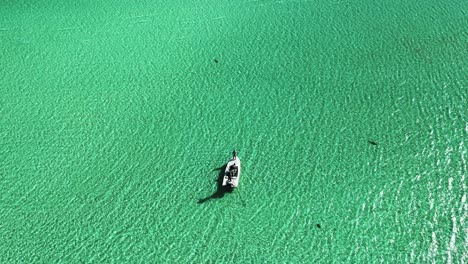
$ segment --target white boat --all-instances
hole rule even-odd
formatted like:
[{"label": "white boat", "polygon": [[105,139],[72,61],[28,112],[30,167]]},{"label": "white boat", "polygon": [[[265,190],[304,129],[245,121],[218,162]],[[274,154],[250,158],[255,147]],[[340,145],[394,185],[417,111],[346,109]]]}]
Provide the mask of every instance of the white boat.
[{"label": "white boat", "polygon": [[238,187],[241,171],[241,165],[240,160],[237,156],[237,152],[233,150],[233,156],[229,162],[226,165],[222,186]]}]

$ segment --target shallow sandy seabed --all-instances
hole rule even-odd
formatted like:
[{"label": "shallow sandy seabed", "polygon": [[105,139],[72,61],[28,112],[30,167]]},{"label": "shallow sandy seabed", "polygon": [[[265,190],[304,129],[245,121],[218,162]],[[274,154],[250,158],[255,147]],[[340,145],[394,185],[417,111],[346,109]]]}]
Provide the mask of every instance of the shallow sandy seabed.
[{"label": "shallow sandy seabed", "polygon": [[[118,4],[107,1],[60,1],[29,3],[5,2],[0,9],[0,187],[0,262],[50,263],[54,262],[255,263],[396,263],[409,262],[466,263],[468,250],[467,197],[467,62],[466,1],[401,1],[384,3],[372,1],[137,1]],[[243,163],[240,187],[232,192],[217,191],[217,176],[235,148]]]}]

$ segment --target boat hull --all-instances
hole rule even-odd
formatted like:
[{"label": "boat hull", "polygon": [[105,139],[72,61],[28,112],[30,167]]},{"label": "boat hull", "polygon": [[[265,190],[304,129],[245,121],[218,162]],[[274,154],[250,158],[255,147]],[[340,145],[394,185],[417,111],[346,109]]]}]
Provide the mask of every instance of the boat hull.
[{"label": "boat hull", "polygon": [[[226,165],[222,186],[238,187],[239,182],[241,174],[241,166],[240,159],[237,157],[233,157]],[[232,165],[236,165],[238,167],[238,171],[237,176],[233,177],[230,180],[229,177],[229,169]]]}]

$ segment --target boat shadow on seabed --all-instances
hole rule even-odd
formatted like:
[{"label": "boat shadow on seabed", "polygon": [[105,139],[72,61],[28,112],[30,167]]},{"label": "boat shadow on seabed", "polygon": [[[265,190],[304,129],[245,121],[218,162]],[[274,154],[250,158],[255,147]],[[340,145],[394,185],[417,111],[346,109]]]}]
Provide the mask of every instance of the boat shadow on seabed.
[{"label": "boat shadow on seabed", "polygon": [[205,198],[199,199],[198,202],[200,204],[204,203],[212,199],[224,198],[225,193],[232,193],[233,189],[230,185],[224,186],[222,186],[223,181],[226,167],[227,163],[221,167],[213,169],[212,171],[219,171],[218,176],[216,181],[217,183],[217,188],[215,192],[211,195]]}]

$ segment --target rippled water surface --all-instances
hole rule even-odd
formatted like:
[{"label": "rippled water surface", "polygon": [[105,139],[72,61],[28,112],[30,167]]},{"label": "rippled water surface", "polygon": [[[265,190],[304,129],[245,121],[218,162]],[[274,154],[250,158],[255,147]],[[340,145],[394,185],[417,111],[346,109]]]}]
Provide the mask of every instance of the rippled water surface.
[{"label": "rippled water surface", "polygon": [[[434,1],[268,1],[96,1],[3,1],[0,7],[0,263],[150,262],[157,263],[400,263],[405,262],[468,263],[467,146],[468,35],[467,18],[468,2],[460,0]],[[238,149],[242,164],[240,187],[231,193],[217,190],[218,169],[226,163],[233,149]]]}]

